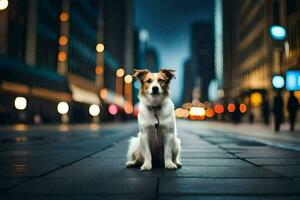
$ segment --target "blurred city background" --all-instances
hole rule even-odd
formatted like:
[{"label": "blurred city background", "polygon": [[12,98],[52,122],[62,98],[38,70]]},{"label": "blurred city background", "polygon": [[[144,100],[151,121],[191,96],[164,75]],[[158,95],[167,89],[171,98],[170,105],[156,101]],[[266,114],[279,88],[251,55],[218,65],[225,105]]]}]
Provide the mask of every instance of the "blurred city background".
[{"label": "blurred city background", "polygon": [[[131,76],[133,69],[148,69],[154,72],[163,67],[177,70],[177,76],[171,86],[172,98],[176,106],[176,117],[192,120],[215,120],[232,122],[263,123],[271,127],[274,122],[287,122],[291,119],[297,122],[297,111],[300,98],[300,0],[250,0],[240,1],[228,0],[200,1],[192,0],[188,2],[176,0],[172,1],[106,0],[0,0],[0,124],[95,123],[114,121],[125,121],[135,119],[138,112],[138,101],[137,96],[140,83]],[[294,90],[294,97],[289,94]]]}]

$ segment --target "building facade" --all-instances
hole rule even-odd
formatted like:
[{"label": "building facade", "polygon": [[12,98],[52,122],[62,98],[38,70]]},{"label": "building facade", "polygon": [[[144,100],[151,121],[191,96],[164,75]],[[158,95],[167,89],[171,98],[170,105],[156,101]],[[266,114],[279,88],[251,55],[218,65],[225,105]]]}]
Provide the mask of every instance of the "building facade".
[{"label": "building facade", "polygon": [[[92,120],[88,110],[91,104],[95,104],[100,105],[99,90],[103,84],[103,64],[104,60],[103,51],[96,51],[96,44],[103,44],[103,1],[65,0],[25,0],[23,1],[9,1],[9,6],[4,10],[0,10],[0,20],[1,24],[0,35],[0,84],[0,103],[1,123],[13,123],[17,122],[32,123],[60,122],[63,116],[65,121],[78,122],[88,122]],[[16,97],[24,97],[28,106],[23,110],[17,110],[14,106]],[[57,107],[59,102],[64,102],[68,103],[70,109],[67,115],[61,115],[57,112]],[[82,113],[79,115],[75,113]]]},{"label": "building facade", "polygon": [[199,22],[192,25],[191,50],[191,60],[193,67],[194,65],[195,71],[193,72],[197,72],[197,78],[193,80],[198,83],[196,87],[200,87],[199,96],[199,100],[203,102],[208,100],[208,89],[210,81],[214,78],[214,50],[213,46],[214,42],[213,35],[213,23]]},{"label": "building facade", "polygon": [[[253,109],[258,119],[261,118],[259,113],[260,107],[264,101],[272,102],[275,91],[272,85],[272,77],[275,75],[281,75],[285,76],[286,71],[290,69],[299,67],[299,40],[300,36],[299,31],[299,17],[300,11],[299,0],[283,1],[285,0],[251,0],[241,1],[223,0],[223,9],[224,15],[223,19],[224,45],[224,85],[225,95],[227,99],[239,97]],[[287,36],[285,40],[280,42],[273,40],[270,34],[270,27],[273,25],[279,25],[285,27],[287,31]],[[283,89],[283,95],[286,103],[287,99],[287,92]]]}]

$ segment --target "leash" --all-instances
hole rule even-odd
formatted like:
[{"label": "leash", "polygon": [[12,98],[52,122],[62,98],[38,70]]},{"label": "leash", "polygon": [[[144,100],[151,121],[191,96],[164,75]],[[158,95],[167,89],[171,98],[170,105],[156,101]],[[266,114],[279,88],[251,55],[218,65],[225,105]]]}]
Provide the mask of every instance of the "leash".
[{"label": "leash", "polygon": [[156,117],[157,123],[154,124],[155,129],[155,133],[156,141],[158,140],[157,130],[160,124],[158,116],[156,112],[156,110],[162,109],[161,108],[161,106],[149,106],[148,109],[153,111],[154,115],[155,119]]}]

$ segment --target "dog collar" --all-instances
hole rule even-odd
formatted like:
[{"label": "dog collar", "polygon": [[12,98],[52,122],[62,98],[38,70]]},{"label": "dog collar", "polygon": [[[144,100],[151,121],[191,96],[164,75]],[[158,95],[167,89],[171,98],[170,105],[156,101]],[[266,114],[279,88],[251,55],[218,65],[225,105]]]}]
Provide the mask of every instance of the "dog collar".
[{"label": "dog collar", "polygon": [[148,106],[147,108],[150,110],[156,111],[160,110],[162,106],[160,105],[158,106]]}]

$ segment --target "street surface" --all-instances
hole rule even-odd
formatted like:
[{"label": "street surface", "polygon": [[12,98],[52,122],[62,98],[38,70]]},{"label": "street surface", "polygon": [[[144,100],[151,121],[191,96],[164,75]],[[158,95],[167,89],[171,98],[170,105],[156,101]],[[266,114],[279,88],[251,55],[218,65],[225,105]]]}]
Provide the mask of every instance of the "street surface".
[{"label": "street surface", "polygon": [[236,200],[243,199],[296,199],[300,199],[300,152],[268,146],[264,143],[240,138],[228,133],[228,129],[221,130],[216,122],[206,126],[205,122],[178,121],[178,128],[179,136],[182,140],[182,168],[174,171],[159,169],[154,169],[149,172],[142,172],[137,168],[124,168],[128,139],[137,133],[137,121],[128,123],[122,124],[111,124],[96,126],[83,125],[71,126],[55,126],[33,127],[20,126],[0,129],[0,199],[6,200],[11,199],[103,199],[107,200],[116,199],[169,199],[176,200],[187,199],[192,200],[207,199],[211,200],[220,199]]}]

